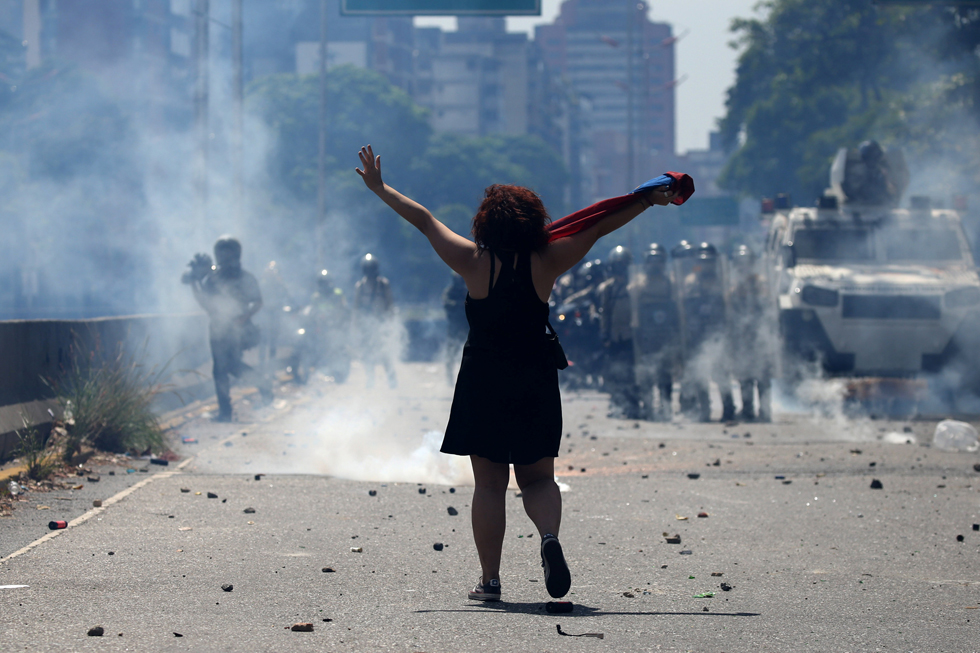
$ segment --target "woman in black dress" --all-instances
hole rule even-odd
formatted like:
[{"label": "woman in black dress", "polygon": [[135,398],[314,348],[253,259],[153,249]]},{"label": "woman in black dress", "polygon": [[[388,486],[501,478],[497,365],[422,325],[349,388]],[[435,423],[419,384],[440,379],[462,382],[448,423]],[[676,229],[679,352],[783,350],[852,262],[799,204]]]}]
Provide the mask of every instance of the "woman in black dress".
[{"label": "woman in black dress", "polygon": [[581,232],[549,243],[547,212],[537,195],[524,187],[491,185],[473,222],[472,241],[449,230],[425,208],[382,182],[380,160],[369,145],[358,152],[363,169],[355,169],[370,189],[403,218],[422,232],[443,261],[464,279],[468,292],[465,308],[470,331],[464,350],[442,452],[470,456],[476,485],[472,505],[472,527],[482,569],[481,579],[469,595],[472,600],[500,600],[499,568],[505,528],[505,496],[512,464],[526,512],[542,537],[541,554],[548,594],[558,599],[568,592],[571,580],[558,537],[561,516],[561,497],[553,475],[562,429],[557,370],[546,337],[549,296],[556,279],[579,262],[599,238],[624,225],[653,204],[668,205],[672,192],[656,190],[636,194],[636,201]]}]

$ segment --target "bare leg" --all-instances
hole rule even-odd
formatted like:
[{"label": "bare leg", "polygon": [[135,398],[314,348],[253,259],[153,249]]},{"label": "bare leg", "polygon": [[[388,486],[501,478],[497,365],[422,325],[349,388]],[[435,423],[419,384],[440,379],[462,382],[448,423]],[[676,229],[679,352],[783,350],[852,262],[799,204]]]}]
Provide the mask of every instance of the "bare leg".
[{"label": "bare leg", "polygon": [[475,487],[471,511],[473,533],[482,569],[482,577],[481,582],[486,583],[498,577],[506,522],[505,497],[510,474],[509,465],[493,462],[483,457],[472,455],[471,460],[475,481]]},{"label": "bare leg", "polygon": [[540,536],[550,533],[557,536],[560,528],[562,504],[559,488],[554,480],[554,458],[546,457],[530,465],[514,465],[516,480],[522,492],[525,511],[537,528]]}]

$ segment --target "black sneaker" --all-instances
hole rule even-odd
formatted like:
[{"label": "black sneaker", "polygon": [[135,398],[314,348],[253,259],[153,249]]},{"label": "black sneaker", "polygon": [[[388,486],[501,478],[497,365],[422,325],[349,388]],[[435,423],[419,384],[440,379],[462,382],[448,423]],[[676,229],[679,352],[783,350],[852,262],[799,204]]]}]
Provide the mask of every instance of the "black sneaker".
[{"label": "black sneaker", "polygon": [[468,597],[470,600],[489,601],[499,601],[501,597],[501,589],[499,579],[492,579],[486,583],[480,582],[473,589],[468,592]]},{"label": "black sneaker", "polygon": [[569,569],[563,555],[562,549],[557,537],[550,533],[543,536],[541,547],[541,554],[547,590],[552,598],[560,598],[566,595],[570,588],[571,581]]}]

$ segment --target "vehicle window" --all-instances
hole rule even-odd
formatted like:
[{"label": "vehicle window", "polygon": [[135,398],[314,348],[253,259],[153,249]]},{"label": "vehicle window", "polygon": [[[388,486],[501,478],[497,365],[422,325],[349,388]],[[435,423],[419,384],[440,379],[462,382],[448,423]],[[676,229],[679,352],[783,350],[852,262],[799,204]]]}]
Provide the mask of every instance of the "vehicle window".
[{"label": "vehicle window", "polygon": [[797,259],[807,259],[856,262],[872,260],[874,258],[869,230],[865,229],[802,229],[795,232],[793,236],[793,241]]},{"label": "vehicle window", "polygon": [[902,228],[890,228],[881,231],[881,240],[884,248],[886,259],[890,261],[913,261],[932,262],[960,260],[962,256],[959,239],[957,232],[951,229],[924,228],[920,229]]}]

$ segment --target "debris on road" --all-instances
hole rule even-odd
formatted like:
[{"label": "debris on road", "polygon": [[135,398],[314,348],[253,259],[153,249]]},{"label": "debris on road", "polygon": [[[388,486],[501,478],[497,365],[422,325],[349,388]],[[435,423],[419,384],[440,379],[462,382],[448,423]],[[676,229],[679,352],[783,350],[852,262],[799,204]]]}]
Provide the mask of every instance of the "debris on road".
[{"label": "debris on road", "polygon": [[422,495],[426,494],[426,488],[422,487],[421,486],[418,490],[418,492],[421,496]]},{"label": "debris on road", "polygon": [[454,507],[450,506],[447,509],[448,514],[451,516],[458,516],[458,512]]},{"label": "debris on road", "polygon": [[573,611],[574,604],[569,601],[550,601],[546,603],[545,608],[548,613],[569,613]]},{"label": "debris on road", "polygon": [[711,575],[713,577],[719,577],[723,576],[723,572],[712,572]]},{"label": "debris on road", "polygon": [[100,476],[96,475],[91,475],[86,477],[87,481],[92,483],[99,482],[100,480]]},{"label": "debris on road", "polygon": [[560,624],[556,624],[557,631],[559,635],[565,636],[578,637],[592,637],[600,639],[604,639],[604,633],[592,633],[572,634],[563,632],[561,628]]},{"label": "debris on road", "polygon": [[706,512],[702,512],[704,511],[700,512],[699,512],[697,516],[699,518],[708,518],[709,516],[710,515]]},{"label": "debris on road", "polygon": [[50,530],[56,530],[63,529],[67,528],[67,522],[63,520],[54,520],[49,522],[48,526]]},{"label": "debris on road", "polygon": [[712,598],[715,596],[715,592],[711,591],[701,593],[693,595],[693,598]]},{"label": "debris on road", "polygon": [[184,636],[180,633],[174,631],[173,634],[174,636],[179,638]]},{"label": "debris on road", "polygon": [[313,624],[308,622],[302,623],[296,623],[291,626],[290,630],[294,632],[313,632]]},{"label": "debris on road", "polygon": [[721,582],[720,587],[723,591],[727,592],[734,588],[734,587],[726,582]]},{"label": "debris on road", "polygon": [[190,493],[191,490],[188,488],[180,488],[180,492],[183,493]]},{"label": "debris on road", "polygon": [[624,592],[623,595],[624,597],[629,598],[635,598],[635,595],[631,592]]},{"label": "debris on road", "polygon": [[433,544],[433,549],[436,551],[442,551],[444,548],[444,544],[440,542],[438,542]]},{"label": "debris on road", "polygon": [[680,521],[684,521],[688,520],[688,517],[677,514],[675,514],[675,519]]},{"label": "debris on road", "polygon": [[956,540],[959,542],[964,542],[965,538],[962,534],[956,536]]},{"label": "debris on road", "polygon": [[687,476],[689,479],[694,480],[700,478],[700,474],[698,473],[688,473]]},{"label": "debris on road", "polygon": [[166,459],[160,458],[150,458],[150,464],[155,465],[164,466],[168,466],[170,462]]},{"label": "debris on road", "polygon": [[322,570],[323,573],[333,573],[336,571],[331,567],[323,567]]},{"label": "debris on road", "polygon": [[223,584],[222,586],[221,584],[221,589],[226,592],[230,592],[233,591],[233,585],[231,584]]},{"label": "debris on road", "polygon": [[93,507],[99,508],[97,507],[102,507],[103,503],[101,500],[93,500]]},{"label": "debris on road", "polygon": [[883,489],[883,485],[881,481],[877,479],[873,479],[870,485],[870,489]]},{"label": "debris on road", "polygon": [[104,635],[104,628],[101,626],[94,626],[87,631],[87,636],[93,636],[100,637]]},{"label": "debris on road", "polygon": [[368,495],[374,497],[372,496],[377,496],[377,490],[369,490]]},{"label": "debris on road", "polygon": [[254,508],[250,507],[246,507],[243,511],[243,513],[248,514],[253,514],[257,511]]},{"label": "debris on road", "polygon": [[212,492],[208,492],[207,494],[207,498],[211,499],[215,499],[218,498],[218,495]]},{"label": "debris on road", "polygon": [[350,552],[355,553],[361,553],[363,552],[363,548],[361,547],[350,547]]},{"label": "debris on road", "polygon": [[694,551],[690,550],[683,550],[678,553],[681,555],[692,555]]},{"label": "debris on road", "polygon": [[667,544],[681,544],[681,536],[678,534],[671,536],[666,532],[664,532],[663,535],[665,539]]},{"label": "debris on road", "polygon": [[183,436],[181,440],[183,444],[196,444],[199,442],[196,438],[188,436]]}]

